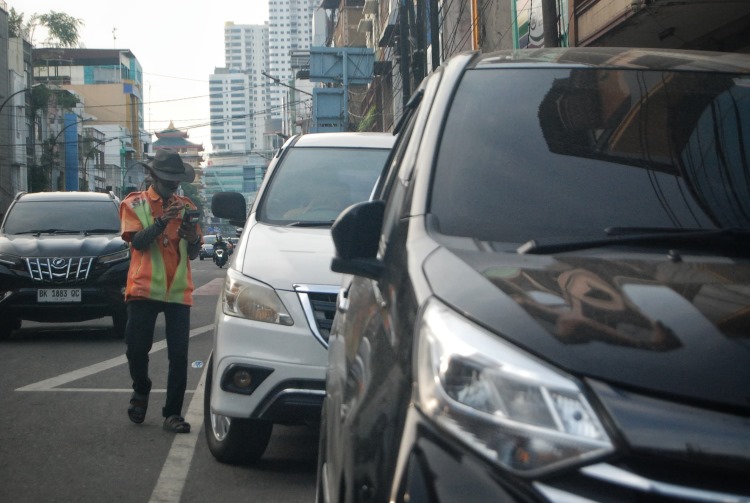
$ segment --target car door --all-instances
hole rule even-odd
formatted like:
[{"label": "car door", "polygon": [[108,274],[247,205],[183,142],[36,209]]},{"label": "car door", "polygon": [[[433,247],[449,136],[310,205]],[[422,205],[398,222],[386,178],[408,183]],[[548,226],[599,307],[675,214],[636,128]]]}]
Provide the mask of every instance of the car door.
[{"label": "car door", "polygon": [[[388,494],[387,484],[376,485],[374,481],[385,481],[391,479],[403,421],[399,416],[410,399],[410,373],[411,339],[399,337],[400,332],[410,334],[416,308],[407,274],[403,274],[407,266],[404,254],[405,235],[408,224],[402,217],[407,211],[410,182],[421,136],[429,115],[429,103],[438,79],[437,75],[417,92],[410,105],[409,114],[404,120],[386,173],[376,190],[376,198],[386,201],[384,221],[380,239],[379,257],[387,263],[385,275],[378,281],[354,275],[349,285],[340,295],[336,317],[330,340],[331,362],[344,363],[336,368],[329,367],[329,391],[332,395],[328,412],[328,421],[341,421],[333,429],[341,434],[329,436],[329,456],[341,456],[331,463],[352,471],[346,475],[349,491],[366,489],[378,501]],[[365,495],[347,493],[346,500],[360,499]]]}]

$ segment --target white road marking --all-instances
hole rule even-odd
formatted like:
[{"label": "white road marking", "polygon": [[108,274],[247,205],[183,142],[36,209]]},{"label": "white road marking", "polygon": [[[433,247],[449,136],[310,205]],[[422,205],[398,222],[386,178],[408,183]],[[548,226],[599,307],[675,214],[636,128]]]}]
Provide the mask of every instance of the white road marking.
[{"label": "white road marking", "polygon": [[[122,364],[127,364],[127,359],[124,354],[117,357],[51,378],[16,389],[15,391],[53,391],[60,390],[59,386],[105,371]],[[190,338],[213,329],[213,324],[190,330]],[[166,348],[166,340],[154,342],[150,354]],[[132,392],[132,389],[128,389],[127,392]]]},{"label": "white road marking", "polygon": [[225,282],[225,278],[215,278],[204,285],[195,289],[193,292],[193,295],[220,295],[222,291]]},{"label": "white road marking", "polygon": [[148,503],[174,503],[180,501],[201,428],[203,424],[203,410],[204,390],[207,367],[206,365],[185,415],[185,420],[191,424],[191,432],[187,434],[176,434],[170,450],[150,499]]},{"label": "white road marking", "polygon": [[[207,366],[205,366],[195,392],[187,389],[186,394],[193,394],[184,419],[191,424],[191,432],[187,434],[174,434],[174,439],[151,497],[148,503],[170,503],[179,502],[185,483],[203,422],[203,408],[204,390]],[[63,388],[58,386],[128,363],[126,357],[122,355],[105,361],[16,389],[16,391],[52,391],[75,392],[132,392],[132,389]],[[213,329],[213,324],[190,330],[190,338]],[[150,354],[166,348],[166,340],[153,343]],[[162,389],[152,389],[151,392],[167,392]]]}]

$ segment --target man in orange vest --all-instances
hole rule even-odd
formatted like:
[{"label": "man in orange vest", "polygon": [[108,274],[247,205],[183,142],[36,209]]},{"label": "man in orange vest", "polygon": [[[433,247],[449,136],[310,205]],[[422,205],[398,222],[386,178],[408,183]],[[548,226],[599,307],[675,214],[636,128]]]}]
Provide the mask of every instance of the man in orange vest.
[{"label": "man in orange vest", "polygon": [[189,198],[175,194],[181,182],[193,182],[195,175],[193,168],[182,160],[177,152],[167,149],[158,150],[152,162],[143,165],[152,178],[152,184],[147,190],[129,194],[120,204],[121,236],[131,245],[131,259],[125,294],[128,318],[125,333],[126,351],[133,388],[128,413],[129,419],[138,425],[145,420],[152,383],[148,374],[149,352],[152,348],[156,319],[159,313],[164,313],[169,364],[166,399],[162,412],[165,430],[176,433],[189,433],[190,427],[181,414],[187,382],[188,347],[193,286],[190,262],[198,256],[202,241],[200,226],[185,219],[186,211],[197,209]]}]

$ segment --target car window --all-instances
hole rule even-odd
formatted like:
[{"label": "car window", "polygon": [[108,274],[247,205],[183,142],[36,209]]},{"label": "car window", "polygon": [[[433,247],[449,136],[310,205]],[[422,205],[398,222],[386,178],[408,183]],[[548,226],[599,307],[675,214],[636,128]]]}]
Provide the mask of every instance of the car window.
[{"label": "car window", "polygon": [[[745,136],[750,127],[750,79],[710,73],[621,70],[484,69],[467,71],[454,98],[440,145],[430,205],[442,233],[494,241],[522,243],[532,239],[553,237],[586,239],[602,237],[605,227],[750,228],[750,177],[747,160],[750,153]],[[503,114],[486,113],[487,103],[503,102]]]},{"label": "car window", "polygon": [[435,74],[416,91],[423,97],[418,101],[413,101],[413,109],[409,110],[410,116],[406,118],[394,150],[391,162],[391,169],[380,192],[380,197],[386,201],[384,213],[382,233],[383,240],[381,244],[383,248],[387,245],[391,231],[408,203],[405,195],[414,170],[414,165],[419,147],[419,140],[426,125],[430,107],[441,75]]},{"label": "car window", "polygon": [[341,211],[352,204],[369,199],[375,183],[389,154],[390,149],[338,148],[290,148],[274,172],[258,209],[258,220],[281,225],[298,222],[329,222],[336,218]]},{"label": "car window", "polygon": [[11,207],[4,223],[4,232],[10,235],[27,233],[44,230],[52,230],[78,232],[90,231],[94,230],[101,231],[110,230],[114,233],[119,233],[120,227],[118,207],[109,200],[102,201],[37,201],[29,202],[19,201]]},{"label": "car window", "polygon": [[204,235],[203,238],[204,244],[212,244],[216,242],[216,236],[214,235]]}]

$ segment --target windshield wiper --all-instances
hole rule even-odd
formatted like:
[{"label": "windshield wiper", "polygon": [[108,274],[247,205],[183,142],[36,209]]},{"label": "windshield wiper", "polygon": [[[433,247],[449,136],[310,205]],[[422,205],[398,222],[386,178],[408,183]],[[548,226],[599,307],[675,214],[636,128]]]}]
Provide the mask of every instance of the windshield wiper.
[{"label": "windshield wiper", "polygon": [[86,236],[94,234],[115,234],[119,233],[119,229],[101,228],[98,228],[94,229],[90,229],[83,232]]},{"label": "windshield wiper", "polygon": [[626,227],[609,227],[604,230],[608,236],[623,236],[642,235],[665,234],[681,234],[701,232],[714,232],[723,230],[721,229],[681,228],[673,227]]},{"label": "windshield wiper", "polygon": [[289,227],[329,227],[333,224],[334,220],[328,220],[324,221],[298,221],[290,223],[285,226]]},{"label": "windshield wiper", "polygon": [[613,236],[608,238],[573,241],[569,241],[562,239],[536,239],[526,242],[517,249],[518,254],[540,254],[557,253],[608,246],[629,245],[670,246],[684,244],[688,244],[692,247],[710,247],[714,249],[718,246],[736,247],[737,244],[745,245],[750,235],[750,230],[744,229],[714,229],[708,230],[698,229],[653,228],[643,227],[612,227],[605,230],[608,235]]},{"label": "windshield wiper", "polygon": [[76,230],[51,228],[49,229],[38,229],[14,233],[15,235],[30,234],[34,234],[38,236],[42,234],[78,234],[83,231]]}]

